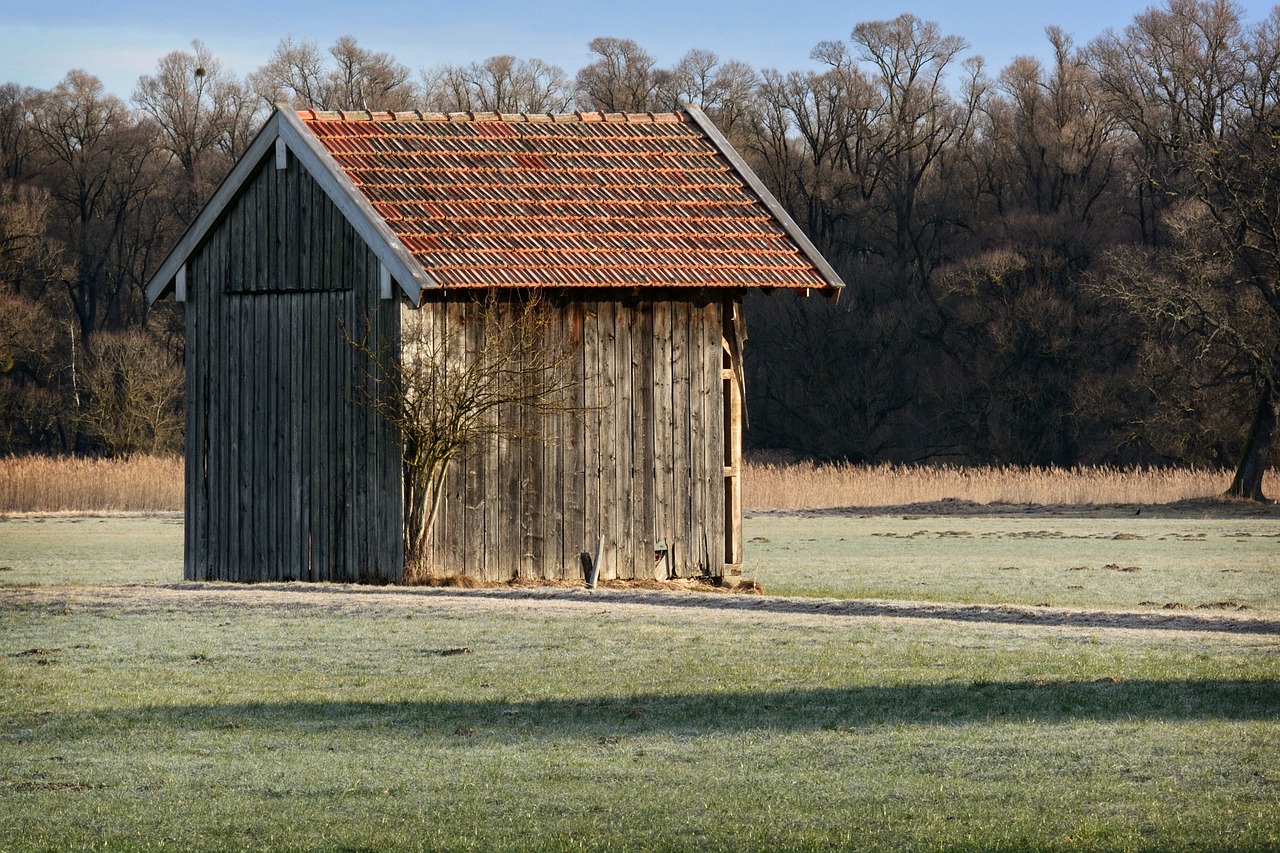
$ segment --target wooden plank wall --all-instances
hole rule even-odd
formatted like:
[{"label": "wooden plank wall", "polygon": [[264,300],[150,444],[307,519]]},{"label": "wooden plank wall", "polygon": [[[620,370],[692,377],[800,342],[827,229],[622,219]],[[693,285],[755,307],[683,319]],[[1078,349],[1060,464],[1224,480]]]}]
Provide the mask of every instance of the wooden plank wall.
[{"label": "wooden plank wall", "polygon": [[[454,461],[435,530],[432,554],[436,572],[466,574],[494,582],[523,576],[572,579],[583,577],[583,555],[593,555],[600,537],[605,541],[600,577],[631,579],[721,575],[725,566],[726,519],[723,336],[725,303],[694,291],[649,298],[595,294],[553,300],[554,333],[574,355],[575,385],[569,407],[580,411],[533,424],[528,413],[504,411],[501,416],[542,437],[525,441],[495,440]],[[433,329],[452,348],[477,347],[483,333],[475,319],[482,309],[465,295],[428,294],[421,310],[433,313]],[[665,541],[671,560],[655,561],[655,544]]]},{"label": "wooden plank wall", "polygon": [[186,534],[185,576],[190,580],[289,580],[391,582],[403,577],[399,440],[360,400],[370,381],[360,357],[343,338],[340,322],[355,335],[362,335],[366,317],[373,316],[373,337],[392,346],[398,340],[399,314],[392,302],[380,307],[377,260],[293,157],[282,171],[269,155],[188,265],[187,331]]}]

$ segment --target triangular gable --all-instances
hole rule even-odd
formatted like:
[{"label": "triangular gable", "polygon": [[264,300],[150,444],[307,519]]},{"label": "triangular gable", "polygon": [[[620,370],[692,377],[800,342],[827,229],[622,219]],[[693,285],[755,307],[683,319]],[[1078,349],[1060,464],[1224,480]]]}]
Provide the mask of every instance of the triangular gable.
[{"label": "triangular gable", "polygon": [[169,291],[185,287],[184,272],[186,263],[267,156],[274,150],[278,163],[291,154],[323,190],[380,261],[385,275],[397,283],[406,298],[415,305],[419,303],[422,289],[437,287],[436,283],[404,246],[357,188],[353,186],[332,157],[298,118],[293,110],[279,105],[256,137],[152,277],[145,290],[148,302],[153,303]]}]

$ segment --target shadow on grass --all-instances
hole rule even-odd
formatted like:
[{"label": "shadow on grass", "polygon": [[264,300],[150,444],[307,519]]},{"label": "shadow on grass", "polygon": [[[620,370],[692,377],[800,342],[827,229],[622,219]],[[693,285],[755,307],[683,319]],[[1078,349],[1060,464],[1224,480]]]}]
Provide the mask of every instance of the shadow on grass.
[{"label": "shadow on grass", "polygon": [[510,702],[501,700],[349,702],[335,701],[158,706],[92,714],[93,723],[180,727],[188,729],[327,731],[353,726],[396,735],[404,730],[456,736],[518,734],[603,738],[625,734],[730,735],[754,731],[850,731],[897,724],[949,726],[1001,723],[1119,722],[1240,721],[1280,719],[1280,682],[1227,680],[1153,682],[1104,680],[1096,682],[1033,681],[717,693],[608,697]]},{"label": "shadow on grass", "polygon": [[819,615],[837,617],[877,617],[908,618],[1045,627],[1111,628],[1264,635],[1280,635],[1280,620],[1211,610],[1161,610],[1137,611],[1091,610],[996,604],[956,604],[902,601],[855,600],[714,593],[669,592],[638,589],[599,589],[589,592],[579,588],[495,588],[471,589],[288,584],[269,587],[316,594],[408,595],[429,598],[449,597],[497,599],[507,601],[559,601],[586,604],[622,604],[696,610],[733,611]]}]

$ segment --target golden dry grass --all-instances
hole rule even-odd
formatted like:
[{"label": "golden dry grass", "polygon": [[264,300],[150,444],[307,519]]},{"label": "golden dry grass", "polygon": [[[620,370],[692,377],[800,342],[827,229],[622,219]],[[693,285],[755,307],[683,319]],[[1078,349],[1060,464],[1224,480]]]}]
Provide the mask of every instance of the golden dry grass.
[{"label": "golden dry grass", "polygon": [[127,459],[96,459],[69,457],[15,456],[0,458],[0,513],[26,513],[148,512],[183,511],[183,463],[181,458],[138,456]]},{"label": "golden dry grass", "polygon": [[[1230,482],[1230,471],[1202,469],[1127,469],[1107,467],[1056,469],[1014,467],[978,467],[781,463],[747,462],[743,480],[743,504],[750,509],[812,509],[851,506],[892,506],[938,501],[950,498],[982,503],[1057,504],[1129,503],[1156,504],[1220,495]],[[181,458],[137,456],[127,460],[26,456],[0,458],[0,513],[180,512],[183,508],[183,467]],[[1280,494],[1280,477],[1272,470],[1263,484],[1268,495]]]},{"label": "golden dry grass", "polygon": [[[895,506],[958,499],[983,504],[998,502],[1020,504],[1161,504],[1220,495],[1231,482],[1231,471],[1203,469],[1131,469],[1102,466],[1060,469],[1009,466],[987,467],[828,464],[747,462],[743,479],[743,504],[749,509],[812,509],[854,506]],[[1273,470],[1264,481],[1264,491],[1271,496],[1280,490],[1280,479]]]}]

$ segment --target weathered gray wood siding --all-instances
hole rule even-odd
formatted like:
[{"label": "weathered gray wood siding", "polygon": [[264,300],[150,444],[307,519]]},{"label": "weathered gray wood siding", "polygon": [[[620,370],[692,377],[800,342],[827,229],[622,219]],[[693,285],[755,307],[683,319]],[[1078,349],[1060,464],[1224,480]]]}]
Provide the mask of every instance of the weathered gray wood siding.
[{"label": "weathered gray wood siding", "polygon": [[[489,581],[519,577],[582,578],[584,555],[594,555],[600,536],[605,540],[600,577],[631,579],[722,575],[726,556],[726,433],[723,340],[726,302],[691,291],[649,297],[611,293],[554,295],[546,300],[556,335],[572,353],[577,382],[570,404],[580,411],[533,422],[530,414],[507,409],[499,417],[520,422],[522,432],[541,436],[521,441],[493,440],[453,462],[435,529],[432,556],[436,572],[465,574]],[[482,309],[466,294],[425,293],[422,311],[433,312],[431,326],[454,353],[477,347],[482,331],[475,319]],[[658,544],[665,543],[670,560],[655,560]]]},{"label": "weathered gray wood siding", "polygon": [[360,402],[369,378],[359,355],[344,340],[341,323],[355,335],[363,335],[365,318],[373,315],[373,334],[394,346],[399,334],[398,306],[388,301],[380,311],[378,262],[336,208],[292,157],[283,171],[269,155],[202,246],[189,258],[186,311],[187,381],[185,577],[200,580],[290,580],[392,582],[402,578],[401,499],[398,438]]}]

